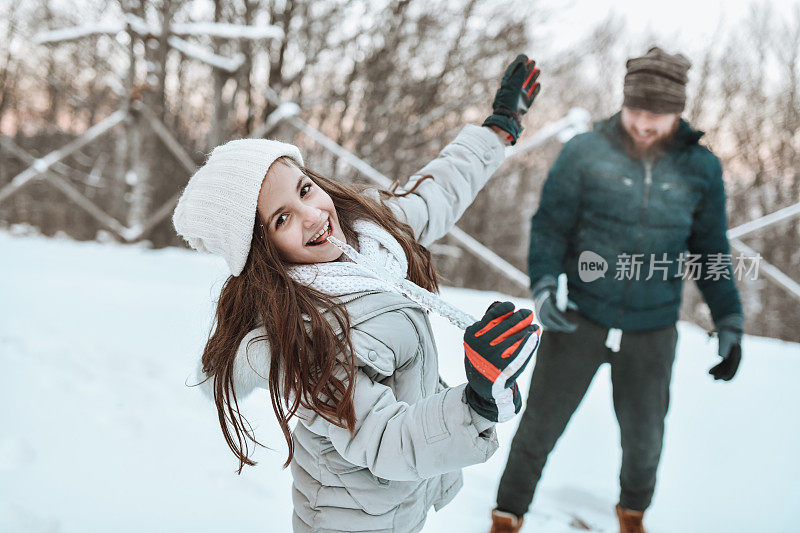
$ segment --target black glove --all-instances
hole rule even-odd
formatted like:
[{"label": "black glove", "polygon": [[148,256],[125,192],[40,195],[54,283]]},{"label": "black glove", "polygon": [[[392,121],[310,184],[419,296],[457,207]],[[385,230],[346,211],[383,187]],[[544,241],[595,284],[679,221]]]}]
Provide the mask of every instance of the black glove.
[{"label": "black glove", "polygon": [[718,355],[724,359],[708,371],[716,380],[730,381],[735,375],[741,361],[741,343],[743,332],[743,315],[729,315],[722,318],[715,324],[718,332]]},{"label": "black glove", "polygon": [[521,309],[515,312],[512,302],[495,302],[487,310],[482,319],[467,328],[464,335],[465,366],[468,383],[466,389],[466,399],[470,406],[479,414],[489,420],[502,422],[510,419],[521,410],[522,400],[516,380],[538,348],[541,329],[538,325],[533,323],[533,312],[527,309]]},{"label": "black glove", "polygon": [[545,330],[557,332],[573,333],[577,328],[577,324],[567,320],[563,313],[559,311],[555,304],[555,292],[557,288],[557,280],[551,276],[545,276],[538,281],[532,289],[532,293],[536,315]]},{"label": "black glove", "polygon": [[540,89],[540,85],[537,80],[541,71],[535,67],[535,61],[531,60],[524,54],[519,54],[507,68],[493,102],[493,114],[484,121],[483,126],[497,126],[509,134],[511,143],[515,144],[522,130],[520,116],[527,112]]}]

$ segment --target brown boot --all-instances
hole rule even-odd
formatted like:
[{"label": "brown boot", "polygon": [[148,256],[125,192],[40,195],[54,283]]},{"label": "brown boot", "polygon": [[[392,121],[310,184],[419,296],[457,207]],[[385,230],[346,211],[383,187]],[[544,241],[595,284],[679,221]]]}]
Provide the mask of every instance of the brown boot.
[{"label": "brown boot", "polygon": [[519,533],[521,529],[524,519],[523,517],[517,517],[515,514],[499,511],[495,509],[492,512],[492,525],[490,533]]},{"label": "brown boot", "polygon": [[620,533],[646,533],[646,532],[643,526],[643,520],[644,512],[625,509],[618,504],[616,507],[616,513],[619,520],[620,528]]}]

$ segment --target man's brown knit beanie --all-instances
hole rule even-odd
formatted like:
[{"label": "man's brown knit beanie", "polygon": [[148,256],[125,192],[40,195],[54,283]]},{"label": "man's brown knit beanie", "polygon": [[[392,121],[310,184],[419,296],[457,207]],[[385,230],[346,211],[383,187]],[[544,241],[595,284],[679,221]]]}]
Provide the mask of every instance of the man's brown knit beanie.
[{"label": "man's brown knit beanie", "polygon": [[628,59],[626,63],[627,71],[624,84],[624,98],[623,105],[630,108],[643,109],[657,114],[676,113],[682,112],[685,106],[686,94],[687,72],[691,66],[691,62],[681,54],[670,55],[655,45],[642,57]]}]

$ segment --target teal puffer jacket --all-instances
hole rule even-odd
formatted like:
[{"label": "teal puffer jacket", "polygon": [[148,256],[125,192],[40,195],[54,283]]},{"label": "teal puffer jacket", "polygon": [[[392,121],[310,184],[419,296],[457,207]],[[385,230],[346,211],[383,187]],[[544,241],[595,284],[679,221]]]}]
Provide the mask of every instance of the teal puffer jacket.
[{"label": "teal puffer jacket", "polygon": [[[681,119],[673,144],[664,155],[652,163],[629,158],[622,144],[618,114],[595,125],[594,131],[576,136],[566,144],[550,172],[543,189],[540,205],[532,220],[530,241],[529,270],[532,286],[543,277],[567,273],[570,299],[584,316],[607,327],[615,327],[625,330],[643,330],[667,326],[676,322],[681,301],[682,277],[679,268],[680,253],[702,254],[704,266],[697,283],[716,321],[723,316],[742,313],[738,291],[733,280],[733,268],[727,265],[727,278],[708,275],[709,254],[729,254],[724,192],[720,161],[698,142],[703,133],[693,129]],[[579,273],[579,258],[584,251],[594,252],[608,264],[605,276],[595,279]],[[643,254],[639,277],[618,275],[618,265],[627,261],[625,255]],[[710,261],[719,264],[720,255]]]}]

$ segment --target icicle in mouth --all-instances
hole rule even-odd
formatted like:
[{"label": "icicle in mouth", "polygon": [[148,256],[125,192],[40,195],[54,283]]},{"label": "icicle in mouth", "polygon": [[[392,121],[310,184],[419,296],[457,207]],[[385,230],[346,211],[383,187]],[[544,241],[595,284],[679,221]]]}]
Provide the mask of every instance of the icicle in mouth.
[{"label": "icicle in mouth", "polygon": [[354,262],[370,274],[385,282],[388,286],[399,292],[425,309],[433,312],[447,319],[454,325],[463,330],[477,321],[475,318],[430,292],[408,280],[393,275],[381,266],[376,264],[347,244],[334,237],[330,236],[326,239]]},{"label": "icicle in mouth", "polygon": [[330,219],[328,219],[322,229],[317,232],[306,244],[309,246],[317,246],[324,243],[327,239],[332,233]]}]

